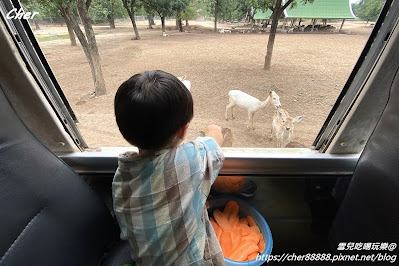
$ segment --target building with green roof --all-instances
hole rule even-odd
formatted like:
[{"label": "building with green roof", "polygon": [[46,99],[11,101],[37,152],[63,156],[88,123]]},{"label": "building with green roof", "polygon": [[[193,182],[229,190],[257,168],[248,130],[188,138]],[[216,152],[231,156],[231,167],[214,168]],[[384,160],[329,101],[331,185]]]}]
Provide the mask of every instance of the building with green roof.
[{"label": "building with green roof", "polygon": [[[342,29],[343,24],[346,19],[356,19],[354,14],[349,0],[314,0],[314,3],[308,3],[304,5],[298,1],[296,7],[292,8],[289,7],[284,10],[284,16],[285,20],[304,19],[312,19],[313,25],[318,18],[323,20],[330,19],[342,19],[343,21],[341,27]],[[254,17],[255,20],[269,20],[272,13],[269,9],[265,11],[261,10],[256,10]],[[282,0],[284,4],[288,1],[286,0]]]},{"label": "building with green roof", "polygon": [[[351,5],[349,0],[316,0],[312,3],[304,4],[298,3],[294,9],[289,7],[284,10],[284,14],[287,19],[335,19],[354,19],[355,17],[352,10]],[[287,0],[283,0],[284,4]]]}]

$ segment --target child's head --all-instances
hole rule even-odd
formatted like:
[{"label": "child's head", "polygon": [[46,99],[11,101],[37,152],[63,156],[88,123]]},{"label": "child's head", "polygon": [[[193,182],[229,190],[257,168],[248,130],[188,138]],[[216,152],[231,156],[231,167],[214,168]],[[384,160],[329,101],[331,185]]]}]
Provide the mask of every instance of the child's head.
[{"label": "child's head", "polygon": [[120,131],[125,139],[130,143],[142,149],[155,149],[162,148],[174,139],[177,132],[191,120],[193,116],[193,100],[190,92],[179,79],[168,73],[158,70],[154,70],[134,75],[120,86],[116,94],[114,104],[116,120]]}]

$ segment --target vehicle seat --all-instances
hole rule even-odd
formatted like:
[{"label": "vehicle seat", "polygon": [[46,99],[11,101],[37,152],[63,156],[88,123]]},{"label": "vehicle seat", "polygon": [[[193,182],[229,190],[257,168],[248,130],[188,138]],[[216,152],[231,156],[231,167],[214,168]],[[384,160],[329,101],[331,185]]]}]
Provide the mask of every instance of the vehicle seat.
[{"label": "vehicle seat", "polygon": [[[103,256],[107,246],[111,242],[114,230],[114,222],[108,209],[97,195],[81,177],[42,144],[26,127],[15,112],[2,90],[0,90],[0,256],[0,265],[97,265]],[[110,261],[108,265],[117,265]],[[117,250],[112,253],[120,254]]]},{"label": "vehicle seat", "polygon": [[[339,243],[345,243],[347,249],[348,243],[379,243],[380,246],[383,243],[399,243],[399,75],[398,71],[392,85],[388,102],[374,131],[368,141],[361,155],[348,188],[345,196],[339,208],[331,232],[336,250]],[[395,255],[399,254],[399,247],[393,251],[381,250],[370,250],[368,251],[374,253],[381,252],[387,252],[391,255]],[[357,249],[353,253],[360,253]]]}]

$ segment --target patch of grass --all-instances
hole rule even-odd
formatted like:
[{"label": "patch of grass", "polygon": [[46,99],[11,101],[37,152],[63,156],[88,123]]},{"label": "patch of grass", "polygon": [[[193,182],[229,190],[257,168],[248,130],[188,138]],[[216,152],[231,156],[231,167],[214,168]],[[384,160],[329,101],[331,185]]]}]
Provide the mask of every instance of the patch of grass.
[{"label": "patch of grass", "polygon": [[[65,39],[69,39],[69,34],[56,34],[54,35],[37,35],[35,36],[38,42],[43,42],[57,40]],[[95,33],[95,35],[100,35],[104,33],[102,32],[97,32],[99,33]]]},{"label": "patch of grass", "polygon": [[69,39],[69,34],[60,34],[62,35],[57,35],[41,36],[36,36],[36,38],[39,42],[43,42],[56,40],[63,39]]}]

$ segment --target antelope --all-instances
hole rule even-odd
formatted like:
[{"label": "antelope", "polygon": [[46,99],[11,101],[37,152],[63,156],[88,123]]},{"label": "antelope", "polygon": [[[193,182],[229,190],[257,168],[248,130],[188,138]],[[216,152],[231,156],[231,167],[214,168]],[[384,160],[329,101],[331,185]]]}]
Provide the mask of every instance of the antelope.
[{"label": "antelope", "polygon": [[271,100],[275,108],[280,108],[281,106],[280,102],[279,97],[275,91],[269,91],[268,96],[263,102],[256,98],[250,95],[239,90],[231,90],[228,95],[229,95],[229,104],[226,106],[225,119],[228,120],[228,110],[231,109],[231,116],[234,120],[234,117],[233,111],[236,106],[239,106],[248,110],[248,117],[249,121],[247,127],[249,129],[253,128],[254,130],[253,123],[253,118],[256,112],[266,107]]},{"label": "antelope", "polygon": [[271,138],[276,137],[277,143],[277,147],[285,147],[287,143],[291,141],[293,135],[294,125],[302,120],[304,116],[303,115],[295,117],[296,118],[291,117],[287,111],[281,108],[279,108],[275,113],[273,117],[272,127],[271,134]]}]

